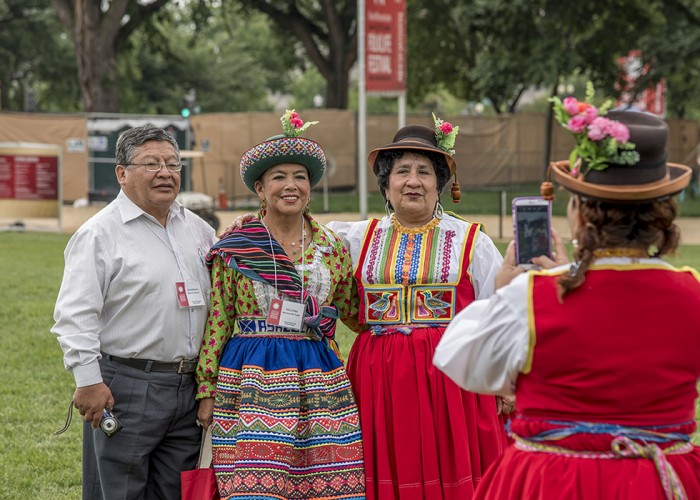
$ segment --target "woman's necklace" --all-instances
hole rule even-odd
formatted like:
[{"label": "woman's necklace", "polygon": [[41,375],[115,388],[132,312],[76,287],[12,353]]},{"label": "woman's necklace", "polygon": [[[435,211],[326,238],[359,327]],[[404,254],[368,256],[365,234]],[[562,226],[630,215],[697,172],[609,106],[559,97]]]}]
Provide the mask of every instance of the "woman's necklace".
[{"label": "woman's necklace", "polygon": [[300,249],[303,249],[306,238],[306,225],[303,216],[302,217],[301,236],[297,239],[293,239],[289,242],[284,242],[277,236],[275,232],[268,228],[268,230],[272,235],[277,242],[283,247],[288,254],[295,256],[298,254]]},{"label": "woman's necklace", "polygon": [[649,258],[648,252],[642,249],[625,247],[620,247],[618,248],[601,248],[593,250],[593,254],[594,258],[624,257],[633,258]]},{"label": "woman's necklace", "polygon": [[391,221],[394,228],[400,233],[412,235],[425,233],[432,229],[438,225],[440,221],[440,219],[434,217],[434,218],[424,225],[420,227],[412,228],[406,227],[400,223],[394,213],[391,216]]}]

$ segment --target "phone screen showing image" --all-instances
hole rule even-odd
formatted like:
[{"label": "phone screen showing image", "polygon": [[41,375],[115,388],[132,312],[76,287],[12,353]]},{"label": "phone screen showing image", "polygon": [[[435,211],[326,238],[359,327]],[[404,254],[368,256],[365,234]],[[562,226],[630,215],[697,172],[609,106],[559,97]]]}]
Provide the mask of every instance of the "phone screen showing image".
[{"label": "phone screen showing image", "polygon": [[518,264],[527,264],[531,263],[532,258],[544,255],[551,256],[550,211],[549,205],[545,202],[540,204],[516,204],[514,208],[517,255]]}]

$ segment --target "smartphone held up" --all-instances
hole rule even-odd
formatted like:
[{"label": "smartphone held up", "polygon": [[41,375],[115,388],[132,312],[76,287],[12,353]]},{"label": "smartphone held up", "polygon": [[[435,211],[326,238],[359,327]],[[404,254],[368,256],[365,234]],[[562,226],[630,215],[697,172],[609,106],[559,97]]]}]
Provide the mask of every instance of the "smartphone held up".
[{"label": "smartphone held up", "polygon": [[528,269],[538,267],[533,264],[532,259],[541,256],[552,257],[551,210],[551,203],[541,197],[517,197],[512,200],[512,209],[516,255],[516,263]]}]

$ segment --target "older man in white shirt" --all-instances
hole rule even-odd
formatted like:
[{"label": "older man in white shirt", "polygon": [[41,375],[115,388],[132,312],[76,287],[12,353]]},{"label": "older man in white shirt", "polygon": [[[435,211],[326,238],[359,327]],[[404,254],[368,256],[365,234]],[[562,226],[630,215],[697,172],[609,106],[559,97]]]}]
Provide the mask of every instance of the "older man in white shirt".
[{"label": "older man in white shirt", "polygon": [[[63,350],[66,369],[73,373],[77,387],[72,401],[85,420],[83,438],[83,499],[180,498],[179,471],[195,468],[201,433],[196,424],[194,371],[206,319],[211,279],[202,259],[216,239],[213,229],[175,200],[180,187],[181,164],[178,145],[168,133],[149,124],[123,132],[117,143],[115,172],[122,189],[117,198],[78,229],[65,249],[65,271],[54,314],[55,324],[53,329]],[[100,425],[105,407],[110,410],[124,428],[111,436]]]}]

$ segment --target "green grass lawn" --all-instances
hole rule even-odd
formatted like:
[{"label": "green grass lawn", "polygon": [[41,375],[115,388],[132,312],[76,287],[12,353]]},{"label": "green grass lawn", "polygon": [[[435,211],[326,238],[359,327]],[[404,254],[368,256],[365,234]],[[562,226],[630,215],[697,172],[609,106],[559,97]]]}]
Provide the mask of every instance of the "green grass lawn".
[{"label": "green grass lawn", "polygon": [[[15,499],[35,498],[42,499],[79,499],[81,492],[81,428],[79,416],[66,433],[56,437],[51,434],[63,425],[67,406],[72,397],[74,388],[72,376],[64,370],[61,351],[55,338],[49,330],[53,323],[52,314],[63,271],[63,251],[69,235],[40,233],[0,233],[0,346],[0,352],[5,354],[4,362],[0,364],[0,432],[2,436],[2,474],[0,482],[0,498]],[[674,263],[700,267],[700,246],[683,246]],[[339,325],[337,338],[346,357],[354,337],[343,325]]]}]

